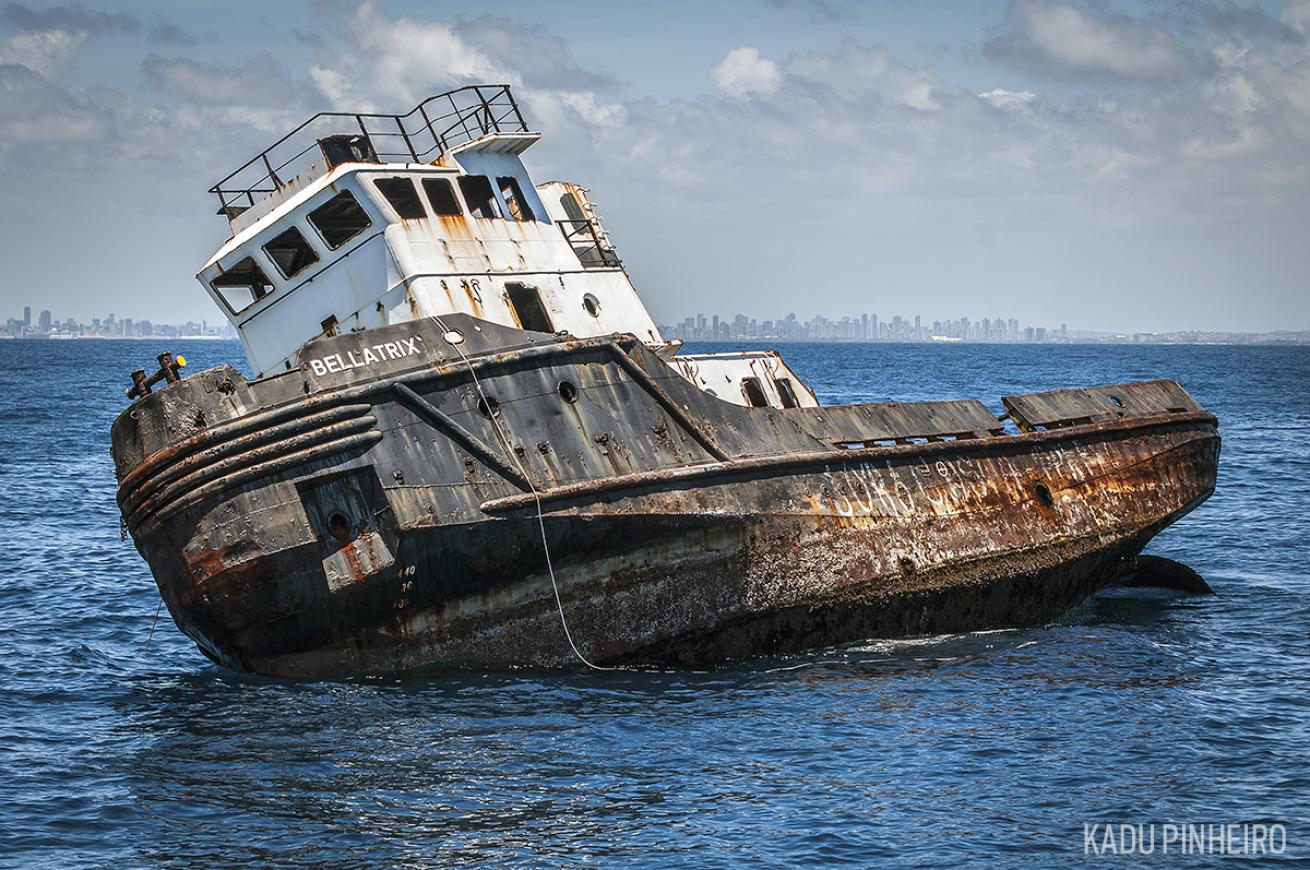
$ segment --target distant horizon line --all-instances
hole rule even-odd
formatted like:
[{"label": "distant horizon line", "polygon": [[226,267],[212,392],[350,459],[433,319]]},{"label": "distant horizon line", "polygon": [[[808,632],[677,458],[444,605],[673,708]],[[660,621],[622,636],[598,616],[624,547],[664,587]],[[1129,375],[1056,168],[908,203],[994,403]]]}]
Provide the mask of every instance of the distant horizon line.
[{"label": "distant horizon line", "polygon": [[[1241,329],[1192,327],[1162,330],[1142,329],[1131,330],[1075,328],[1062,324],[1058,327],[1024,327],[1058,333],[1061,327],[1067,330],[1066,337],[1057,338],[1059,342],[1072,343],[1074,338],[1087,339],[1089,343],[1100,343],[1115,339],[1130,339],[1135,336],[1153,336],[1163,338],[1179,338],[1183,336],[1211,336],[1209,340],[1194,342],[1203,344],[1252,343],[1262,337],[1292,338],[1295,343],[1310,343],[1310,325],[1300,328]],[[931,334],[929,326],[921,326],[921,330],[930,333],[921,338],[909,337],[842,336],[796,337],[778,335],[713,337],[701,336],[682,340],[713,341],[755,340],[832,342],[898,342],[931,341],[935,338],[956,337]],[[191,316],[182,321],[153,321],[148,318],[113,315],[115,321],[147,322],[159,327],[178,329],[189,325],[227,327],[231,324],[219,311],[216,318]],[[821,321],[828,324],[862,323],[863,315],[841,315],[835,318],[829,315],[815,314],[802,321],[798,315],[795,324],[804,325]],[[955,325],[967,320],[972,326],[988,321],[992,323],[1024,322],[1021,318],[985,318],[932,319],[929,324]],[[662,332],[677,332],[688,319],[704,316],[708,322],[717,315],[696,314],[670,323],[656,323]],[[62,339],[78,338],[131,339],[171,336],[127,336],[83,333],[77,335],[59,334]],[[1022,338],[974,338],[958,337],[960,341],[972,343],[1031,343]],[[779,318],[760,318],[756,316],[733,314],[758,323],[785,323],[791,314]],[[914,316],[893,315],[891,319],[877,318],[880,324],[894,323],[899,316],[901,324],[913,326]],[[60,321],[52,320],[52,326],[57,330],[70,319],[84,329],[92,324],[74,316]],[[0,332],[0,339],[24,338],[39,340],[52,336],[15,336]],[[215,336],[211,333],[174,336],[178,338],[210,338]],[[720,324],[732,324],[734,320],[720,316]],[[1217,339],[1222,336],[1238,339],[1235,343]],[[103,315],[90,320],[104,320]],[[9,319],[21,322],[22,317]],[[870,319],[877,315],[869,312]],[[926,319],[917,315],[922,323]],[[32,309],[36,306],[19,306]]]}]

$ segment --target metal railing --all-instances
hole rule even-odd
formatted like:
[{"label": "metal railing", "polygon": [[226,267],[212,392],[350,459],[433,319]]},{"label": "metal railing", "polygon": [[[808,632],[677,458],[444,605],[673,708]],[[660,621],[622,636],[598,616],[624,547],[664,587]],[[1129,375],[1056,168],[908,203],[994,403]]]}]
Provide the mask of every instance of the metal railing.
[{"label": "metal railing", "polygon": [[467,86],[430,97],[404,115],[392,114],[327,112],[316,114],[209,189],[220,198],[220,213],[231,217],[254,205],[260,197],[275,192],[318,160],[328,160],[320,140],[335,136],[363,136],[368,154],[379,162],[430,162],[452,148],[491,133],[506,132],[525,133],[530,131],[508,84]]},{"label": "metal railing", "polygon": [[579,258],[584,267],[620,267],[622,263],[614,248],[604,241],[597,231],[596,221],[591,220],[557,220],[555,222]]}]

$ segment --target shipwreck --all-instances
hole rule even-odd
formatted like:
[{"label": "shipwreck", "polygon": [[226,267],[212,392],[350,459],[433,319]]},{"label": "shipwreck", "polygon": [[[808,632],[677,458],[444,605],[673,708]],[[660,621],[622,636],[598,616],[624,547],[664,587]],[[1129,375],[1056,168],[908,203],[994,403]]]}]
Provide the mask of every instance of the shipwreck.
[{"label": "shipwreck", "polygon": [[232,234],[197,276],[240,335],[254,378],[225,365],[185,376],[167,353],[155,373],[133,372],[129,405],[111,427],[121,515],[175,622],[211,660],[244,672],[314,678],[388,674],[429,666],[519,667],[710,662],[793,651],[865,638],[1031,624],[1049,620],[1123,574],[1149,540],[1212,494],[1220,446],[1216,420],[1173,381],[1163,380],[1005,396],[1001,418],[976,399],[825,406],[775,351],[688,355],[658,333],[584,187],[566,181],[532,182],[521,156],[536,140],[508,86],[472,86],[431,97],[405,115],[321,113],[212,187]]}]

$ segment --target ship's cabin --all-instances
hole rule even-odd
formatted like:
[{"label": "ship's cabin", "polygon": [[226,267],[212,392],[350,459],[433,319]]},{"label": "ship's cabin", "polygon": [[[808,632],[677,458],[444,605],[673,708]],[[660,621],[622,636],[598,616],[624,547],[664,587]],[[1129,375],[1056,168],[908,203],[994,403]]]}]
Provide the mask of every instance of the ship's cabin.
[{"label": "ship's cabin", "polygon": [[[473,86],[430,98],[405,115],[320,113],[213,187],[233,235],[196,276],[235,327],[256,376],[299,366],[298,348],[317,335],[370,329],[396,322],[459,312],[521,329],[585,337],[630,332],[666,358],[673,358],[679,344],[665,342],[634,288],[584,187],[561,180],[535,184],[520,157],[540,136],[528,128],[507,86]],[[740,354],[677,357],[679,371],[702,387],[738,404],[780,407],[817,405],[812,393],[771,350]]]}]

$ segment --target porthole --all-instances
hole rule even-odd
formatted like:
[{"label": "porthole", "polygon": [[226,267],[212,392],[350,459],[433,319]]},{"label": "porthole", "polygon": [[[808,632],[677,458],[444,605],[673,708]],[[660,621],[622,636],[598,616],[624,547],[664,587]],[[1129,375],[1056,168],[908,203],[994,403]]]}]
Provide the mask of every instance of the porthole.
[{"label": "porthole", "polygon": [[1115,395],[1110,395],[1109,398],[1112,404],[1116,407],[1120,408],[1124,407],[1124,403],[1121,398]]},{"label": "porthole", "polygon": [[1037,483],[1034,488],[1035,495],[1041,505],[1046,508],[1053,508],[1054,504],[1054,500],[1050,490],[1043,484]]},{"label": "porthole", "polygon": [[486,396],[478,400],[477,407],[480,414],[489,420],[495,417],[499,417],[501,412],[499,403],[494,397]]},{"label": "porthole", "polygon": [[443,338],[448,344],[455,345],[459,345],[465,340],[463,334],[457,330],[449,330],[443,334]]},{"label": "porthole", "polygon": [[342,511],[334,511],[329,517],[327,522],[328,530],[337,541],[343,544],[347,543],[352,539],[350,521]]},{"label": "porthole", "polygon": [[590,293],[586,293],[583,298],[583,306],[587,313],[593,317],[598,317],[601,307],[598,298]]},{"label": "porthole", "polygon": [[576,402],[578,398],[578,391],[576,385],[567,380],[563,380],[558,385],[558,392],[561,398],[567,403],[572,404]]}]

